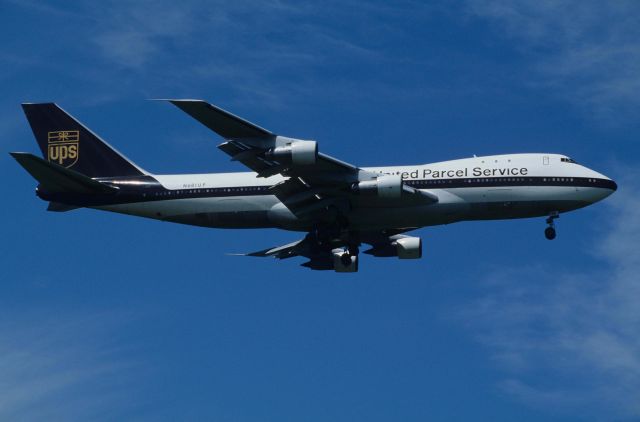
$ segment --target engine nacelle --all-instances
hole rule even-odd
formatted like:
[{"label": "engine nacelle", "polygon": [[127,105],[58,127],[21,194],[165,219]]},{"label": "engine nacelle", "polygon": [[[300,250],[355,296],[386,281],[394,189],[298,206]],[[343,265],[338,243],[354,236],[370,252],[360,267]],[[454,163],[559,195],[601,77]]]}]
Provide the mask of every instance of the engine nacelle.
[{"label": "engine nacelle", "polygon": [[358,272],[358,255],[351,255],[347,252],[342,249],[334,249],[332,252],[333,257],[334,269],[337,272]]},{"label": "engine nacelle", "polygon": [[397,255],[399,259],[418,259],[422,257],[422,245],[421,238],[415,237],[404,237],[396,240],[395,242],[397,251]]},{"label": "engine nacelle", "polygon": [[266,152],[265,155],[268,158],[283,162],[290,163],[296,166],[302,166],[316,164],[318,153],[318,146],[316,141],[305,141],[297,140],[285,145],[276,147]]},{"label": "engine nacelle", "polygon": [[422,243],[420,238],[403,235],[390,236],[388,243],[377,244],[371,249],[364,252],[367,254],[379,257],[392,257],[396,256],[400,259],[419,259],[422,255]]},{"label": "engine nacelle", "polygon": [[382,175],[373,180],[361,181],[353,184],[352,188],[356,193],[365,195],[376,196],[380,198],[393,199],[401,197],[403,186],[403,182],[400,175]]}]

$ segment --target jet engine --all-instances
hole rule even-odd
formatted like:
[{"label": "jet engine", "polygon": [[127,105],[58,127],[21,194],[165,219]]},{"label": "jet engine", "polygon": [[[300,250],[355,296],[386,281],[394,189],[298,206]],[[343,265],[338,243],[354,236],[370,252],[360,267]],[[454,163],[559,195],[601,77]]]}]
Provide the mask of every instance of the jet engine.
[{"label": "jet engine", "polygon": [[335,272],[358,272],[358,255],[354,255],[350,254],[343,249],[339,248],[332,251],[334,267]]},{"label": "jet engine", "polygon": [[370,180],[357,182],[352,185],[352,189],[355,193],[364,195],[375,196],[382,198],[398,198],[401,196],[403,188],[403,182],[400,175],[382,175],[373,180]]},{"label": "jet engine", "polygon": [[400,259],[418,259],[422,257],[422,243],[420,238],[402,235],[398,235],[389,237],[389,243],[377,244],[371,249],[364,252],[377,257],[391,257],[396,256]]},{"label": "jet engine", "polygon": [[316,163],[318,152],[318,146],[316,141],[308,141],[296,140],[282,146],[278,146],[269,150],[265,153],[265,157],[276,160],[281,162],[290,163],[295,166],[311,165]]},{"label": "jet engine", "polygon": [[399,259],[418,259],[422,257],[422,243],[420,237],[405,237],[396,240],[395,243],[396,245],[397,255]]}]

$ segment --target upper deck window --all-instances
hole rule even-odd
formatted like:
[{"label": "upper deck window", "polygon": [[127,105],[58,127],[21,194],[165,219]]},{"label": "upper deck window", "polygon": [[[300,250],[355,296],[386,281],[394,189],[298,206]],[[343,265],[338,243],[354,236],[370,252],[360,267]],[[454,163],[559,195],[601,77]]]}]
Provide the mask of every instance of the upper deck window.
[{"label": "upper deck window", "polygon": [[576,161],[570,158],[566,157],[561,157],[561,162],[564,162],[577,164]]}]

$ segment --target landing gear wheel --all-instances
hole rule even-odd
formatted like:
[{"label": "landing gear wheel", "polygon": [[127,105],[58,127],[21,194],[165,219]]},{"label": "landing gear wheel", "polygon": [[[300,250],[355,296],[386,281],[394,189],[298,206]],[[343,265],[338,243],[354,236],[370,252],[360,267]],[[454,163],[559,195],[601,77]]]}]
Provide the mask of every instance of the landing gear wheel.
[{"label": "landing gear wheel", "polygon": [[555,239],[556,237],[556,232],[554,224],[554,220],[558,218],[560,216],[558,211],[554,211],[552,212],[551,212],[545,222],[549,225],[548,226],[545,230],[545,235],[546,239],[551,240]]},{"label": "landing gear wheel", "polygon": [[545,235],[546,239],[551,240],[555,239],[556,237],[556,231],[554,227],[547,227],[545,230]]}]

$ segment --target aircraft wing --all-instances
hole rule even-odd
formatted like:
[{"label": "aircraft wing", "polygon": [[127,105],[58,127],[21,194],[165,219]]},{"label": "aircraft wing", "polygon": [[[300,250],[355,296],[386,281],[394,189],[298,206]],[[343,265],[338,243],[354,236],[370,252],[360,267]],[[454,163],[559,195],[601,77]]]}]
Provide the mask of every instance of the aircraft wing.
[{"label": "aircraft wing", "polygon": [[308,258],[310,260],[300,265],[315,270],[334,270],[334,252],[353,244],[367,243],[373,247],[365,253],[377,256],[389,256],[390,242],[404,236],[400,234],[416,228],[401,229],[362,233],[356,238],[346,235],[326,236],[319,240],[314,233],[310,233],[302,239],[285,245],[273,247],[254,252],[234,255],[258,257],[272,257],[278,259],[285,259],[300,256]]},{"label": "aircraft wing", "polygon": [[319,250],[314,247],[314,243],[311,239],[310,233],[305,238],[285,245],[273,247],[258,251],[244,254],[236,254],[241,256],[264,257],[272,257],[278,259],[285,259],[300,256],[306,257],[310,260],[300,265],[317,270],[333,270],[334,268],[331,250]]},{"label": "aircraft wing", "polygon": [[281,161],[276,158],[265,157],[264,153],[272,148],[273,142],[251,142],[247,140],[228,140],[217,147],[232,157],[232,161],[238,161],[257,173],[259,177],[268,177],[280,173],[287,175],[297,174],[307,176],[311,175],[321,178],[327,175],[331,175],[334,179],[336,174],[347,176],[356,176],[360,170],[355,166],[320,152],[317,155],[317,161],[312,165],[294,169],[286,163]]},{"label": "aircraft wing", "polygon": [[[257,177],[267,177],[277,174],[284,176],[286,180],[271,187],[271,191],[291,211],[300,218],[315,219],[331,208],[345,209],[348,205],[348,198],[362,180],[376,180],[380,174],[367,171],[318,151],[318,147],[315,141],[297,139],[281,136],[201,100],[169,99],[170,102],[211,130],[226,140],[217,147],[230,156],[233,161],[238,161],[257,173]],[[395,180],[395,186],[402,201],[419,201],[426,204],[437,202],[437,196],[425,191],[421,191],[402,183],[399,175],[387,175]]]},{"label": "aircraft wing", "polygon": [[361,170],[355,166],[325,154],[316,152],[315,161],[311,164],[307,163],[301,166],[292,165],[291,160],[287,159],[286,152],[280,156],[269,153],[277,148],[286,149],[288,144],[296,143],[310,147],[313,141],[306,141],[283,137],[232,114],[216,106],[201,100],[169,99],[170,102],[211,130],[227,140],[217,147],[230,156],[233,161],[238,161],[257,173],[259,177],[267,177],[280,173],[287,176],[293,175],[302,176],[309,180],[322,182],[326,181],[333,182],[337,179],[351,179],[357,176]]},{"label": "aircraft wing", "polygon": [[228,112],[216,106],[201,100],[177,99],[169,99],[170,102],[210,129],[226,139],[240,139],[245,138],[268,139],[277,135],[269,131]]}]

